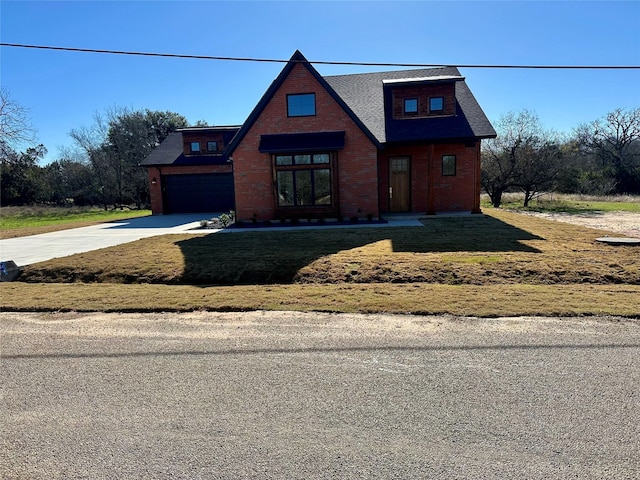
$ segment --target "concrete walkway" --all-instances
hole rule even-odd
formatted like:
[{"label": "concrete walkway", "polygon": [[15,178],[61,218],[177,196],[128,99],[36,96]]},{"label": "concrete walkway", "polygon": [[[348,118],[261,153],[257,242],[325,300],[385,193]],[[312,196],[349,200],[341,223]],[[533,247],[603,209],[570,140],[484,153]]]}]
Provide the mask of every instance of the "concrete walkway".
[{"label": "concrete walkway", "polygon": [[143,238],[168,234],[180,234],[185,233],[202,234],[223,233],[228,234],[272,230],[293,230],[315,228],[358,228],[410,226],[421,226],[417,216],[399,216],[386,218],[388,223],[368,224],[329,225],[297,226],[261,228],[244,228],[220,230],[214,229],[198,229],[201,220],[221,215],[217,213],[202,213],[198,214],[181,214],[158,216],[151,216],[119,221],[25,237],[0,240],[0,261],[14,261],[18,267],[52,259],[131,242]]}]

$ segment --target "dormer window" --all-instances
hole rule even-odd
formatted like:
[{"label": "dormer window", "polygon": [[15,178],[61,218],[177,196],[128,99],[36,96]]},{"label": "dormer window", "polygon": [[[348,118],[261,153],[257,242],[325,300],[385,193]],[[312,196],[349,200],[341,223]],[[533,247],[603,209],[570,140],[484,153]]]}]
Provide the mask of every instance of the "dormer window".
[{"label": "dormer window", "polygon": [[418,99],[416,98],[408,98],[404,100],[404,114],[417,114],[418,112]]},{"label": "dormer window", "polygon": [[210,153],[219,151],[218,150],[218,142],[216,141],[208,141],[207,144],[207,152],[211,152]]},{"label": "dormer window", "polygon": [[311,116],[316,116],[315,93],[306,93],[304,94],[293,94],[287,95],[287,111],[288,117]]},{"label": "dormer window", "polygon": [[444,112],[444,97],[431,97],[429,100],[429,109],[430,113],[440,113]]},{"label": "dormer window", "polygon": [[191,141],[190,146],[191,153],[200,153],[200,142],[192,142]]}]

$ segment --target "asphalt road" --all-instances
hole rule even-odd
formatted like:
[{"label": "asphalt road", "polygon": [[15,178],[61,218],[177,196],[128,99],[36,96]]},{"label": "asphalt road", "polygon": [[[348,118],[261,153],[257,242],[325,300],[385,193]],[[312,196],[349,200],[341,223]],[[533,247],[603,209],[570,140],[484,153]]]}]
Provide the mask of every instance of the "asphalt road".
[{"label": "asphalt road", "polygon": [[264,312],[217,314],[200,312],[191,314],[35,314],[1,313],[1,437],[0,475],[7,479],[106,478],[277,479],[352,478],[384,479],[511,479],[640,479],[640,322],[636,320],[581,318],[460,319],[445,317],[366,316]]}]

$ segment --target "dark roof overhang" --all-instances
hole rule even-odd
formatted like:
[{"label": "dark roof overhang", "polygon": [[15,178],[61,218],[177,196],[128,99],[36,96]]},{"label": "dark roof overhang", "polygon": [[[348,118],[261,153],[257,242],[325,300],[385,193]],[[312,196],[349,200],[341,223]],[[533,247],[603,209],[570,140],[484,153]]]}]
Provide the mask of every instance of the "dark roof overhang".
[{"label": "dark roof overhang", "polygon": [[317,151],[340,150],[344,148],[345,136],[345,131],[337,131],[335,132],[321,132],[311,133],[289,134],[261,135],[259,151],[263,153],[313,151]]}]

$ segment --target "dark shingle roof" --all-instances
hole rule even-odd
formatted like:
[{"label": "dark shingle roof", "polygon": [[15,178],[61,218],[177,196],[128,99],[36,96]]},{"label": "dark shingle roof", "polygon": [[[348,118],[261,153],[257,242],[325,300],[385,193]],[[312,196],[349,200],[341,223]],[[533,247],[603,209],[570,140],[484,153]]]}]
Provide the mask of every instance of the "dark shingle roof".
[{"label": "dark shingle roof", "polygon": [[170,165],[174,163],[179,156],[183,155],[183,149],[182,132],[173,132],[168,135],[162,143],[151,152],[149,156],[144,159],[140,164],[144,166],[165,165]]},{"label": "dark shingle roof", "polygon": [[[323,77],[381,143],[405,141],[486,138],[495,136],[495,131],[461,76],[457,68],[453,67],[408,70],[332,76]],[[432,118],[393,120],[390,114],[391,108],[385,109],[385,93],[390,90],[384,87],[384,82],[391,80],[430,79],[434,81],[455,81],[457,108],[456,116]]]},{"label": "dark shingle roof", "polygon": [[162,143],[151,152],[139,165],[144,166],[191,165],[199,165],[222,164],[227,162],[228,156],[226,151],[222,152],[218,155],[193,155],[185,156],[183,150],[183,142],[182,131],[218,131],[223,133],[224,143],[228,145],[241,127],[195,127],[183,129],[169,134]]},{"label": "dark shingle roof", "polygon": [[[235,129],[226,127],[229,137],[225,139],[227,150],[220,156],[184,156],[181,132],[172,133],[140,164],[145,166],[180,165],[190,165],[224,163],[255,122],[284,80],[297,63],[302,63],[326,89],[378,148],[384,143],[450,140],[465,140],[496,137],[496,133],[456,67],[448,67],[354,74],[322,77],[300,52],[296,51],[289,62],[270,86],[242,126]],[[390,107],[385,109],[385,102],[390,103],[390,88],[384,86],[399,83],[403,80],[412,81],[440,81],[455,82],[456,116],[393,120]]]}]

